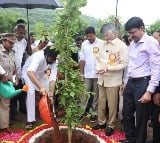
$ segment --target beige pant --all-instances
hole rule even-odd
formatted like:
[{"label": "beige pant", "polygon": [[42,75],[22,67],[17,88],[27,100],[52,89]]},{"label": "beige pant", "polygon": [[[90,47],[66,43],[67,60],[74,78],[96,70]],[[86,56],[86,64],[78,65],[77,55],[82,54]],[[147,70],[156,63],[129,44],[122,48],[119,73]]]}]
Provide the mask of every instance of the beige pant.
[{"label": "beige pant", "polygon": [[[84,82],[86,87],[86,91],[89,92],[93,92],[94,96],[93,94],[93,100],[92,104],[93,112],[97,113],[98,103],[98,84],[97,83],[98,79],[96,78],[85,78]],[[89,96],[85,94],[83,94],[81,101],[83,105],[84,109],[86,109],[90,96]]]},{"label": "beige pant", "polygon": [[121,121],[123,118],[122,114],[123,102],[123,95],[119,95],[119,109],[118,116]]},{"label": "beige pant", "polygon": [[0,129],[7,128],[9,127],[9,118],[10,104],[10,99],[5,99],[7,98],[0,97]]},{"label": "beige pant", "polygon": [[[115,127],[115,122],[117,110],[118,100],[118,96],[119,86],[117,87],[107,87],[99,86],[99,92],[98,109],[98,120],[99,124],[103,125],[104,124],[106,123],[108,127],[113,128]],[[108,102],[109,116],[108,122],[107,123],[106,114],[106,106]]]}]

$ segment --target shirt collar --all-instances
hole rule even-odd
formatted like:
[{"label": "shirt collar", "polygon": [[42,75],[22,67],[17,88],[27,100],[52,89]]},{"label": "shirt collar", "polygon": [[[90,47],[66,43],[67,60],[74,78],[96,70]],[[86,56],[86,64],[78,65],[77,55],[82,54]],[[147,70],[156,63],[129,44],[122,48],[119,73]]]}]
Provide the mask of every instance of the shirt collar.
[{"label": "shirt collar", "polygon": [[145,32],[141,38],[137,43],[144,43],[147,35]]},{"label": "shirt collar", "polygon": [[91,44],[95,43],[97,41],[97,37],[96,37],[93,43],[90,43],[89,40],[87,40],[89,44]]},{"label": "shirt collar", "polygon": [[106,44],[110,44],[114,45],[116,43],[117,39],[116,37],[115,39],[114,39],[110,41],[106,41]]},{"label": "shirt collar", "polygon": [[4,52],[8,51],[8,50],[4,48],[3,44],[1,44],[2,50]]}]

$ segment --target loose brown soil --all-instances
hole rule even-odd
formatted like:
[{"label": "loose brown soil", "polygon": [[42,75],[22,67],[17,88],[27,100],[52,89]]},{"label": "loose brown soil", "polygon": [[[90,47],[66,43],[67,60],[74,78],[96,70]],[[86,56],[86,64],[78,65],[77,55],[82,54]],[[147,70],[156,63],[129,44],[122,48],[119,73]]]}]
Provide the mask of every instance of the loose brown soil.
[{"label": "loose brown soil", "polygon": [[[86,134],[83,132],[78,130],[74,130],[73,132],[72,139],[72,143],[100,143],[95,136],[90,135]],[[53,140],[53,131],[49,131],[47,132],[42,136],[37,139],[36,139],[34,143],[54,143]],[[68,143],[67,133],[66,128],[64,131],[64,129],[60,131],[61,135],[61,139],[62,139],[61,143]]]}]

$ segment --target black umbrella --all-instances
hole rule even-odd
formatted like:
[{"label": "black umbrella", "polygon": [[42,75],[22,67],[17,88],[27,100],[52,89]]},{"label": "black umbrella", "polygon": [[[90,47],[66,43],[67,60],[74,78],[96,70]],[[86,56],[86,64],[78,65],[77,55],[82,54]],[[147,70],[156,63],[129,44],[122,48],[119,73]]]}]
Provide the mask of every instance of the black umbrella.
[{"label": "black umbrella", "polygon": [[40,8],[53,9],[57,8],[62,6],[58,0],[0,0],[0,7],[4,8],[15,7],[30,9],[36,8]]},{"label": "black umbrella", "polygon": [[62,5],[58,0],[0,0],[0,7],[5,8],[15,7],[20,8],[26,8],[27,10],[27,17],[28,29],[28,33],[29,31],[29,22],[28,13],[28,9],[38,8],[53,9],[59,8],[63,6]]}]

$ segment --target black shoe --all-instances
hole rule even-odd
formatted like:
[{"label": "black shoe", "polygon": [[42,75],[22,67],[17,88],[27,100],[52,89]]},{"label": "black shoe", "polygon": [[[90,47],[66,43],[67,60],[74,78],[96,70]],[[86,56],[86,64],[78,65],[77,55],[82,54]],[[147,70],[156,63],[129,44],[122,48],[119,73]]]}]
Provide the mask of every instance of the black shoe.
[{"label": "black shoe", "polygon": [[109,127],[107,127],[106,132],[106,136],[110,136],[114,133],[114,129],[113,129]]},{"label": "black shoe", "polygon": [[33,129],[33,122],[27,122],[25,128],[26,130],[30,130]]},{"label": "black shoe", "polygon": [[96,130],[100,129],[104,129],[106,126],[106,124],[101,125],[99,124],[96,125],[92,128]]},{"label": "black shoe", "polygon": [[97,116],[91,116],[90,121],[91,122],[95,122],[97,120]]}]

